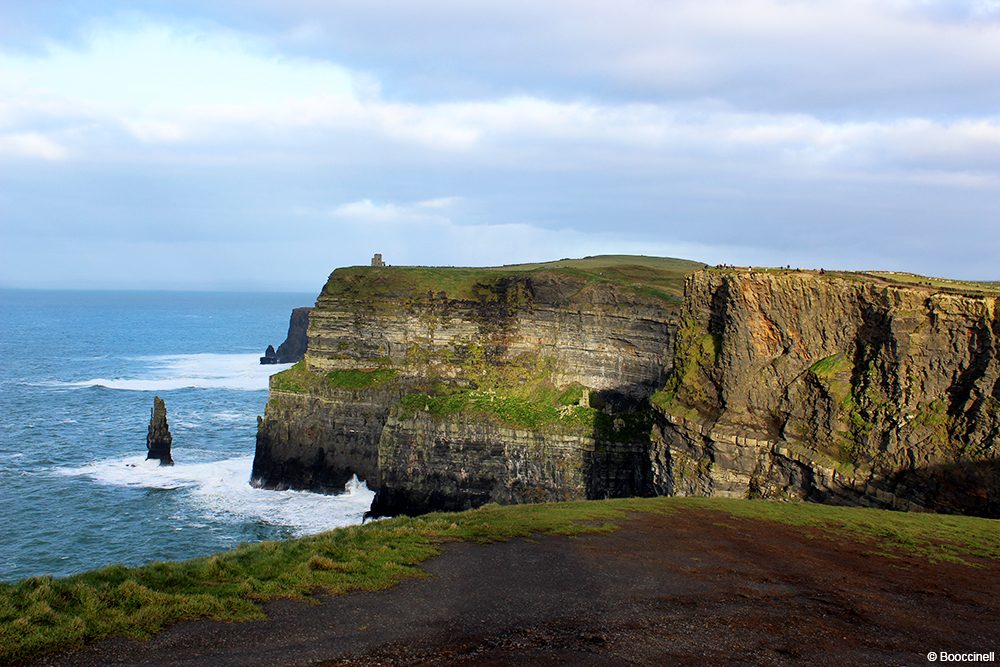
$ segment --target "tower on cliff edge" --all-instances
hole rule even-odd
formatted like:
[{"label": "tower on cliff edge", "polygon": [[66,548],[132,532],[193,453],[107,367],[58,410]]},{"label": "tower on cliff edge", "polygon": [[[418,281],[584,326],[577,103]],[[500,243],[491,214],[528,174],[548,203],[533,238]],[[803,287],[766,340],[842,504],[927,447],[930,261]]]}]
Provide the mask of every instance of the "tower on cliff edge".
[{"label": "tower on cliff edge", "polygon": [[385,265],[381,253],[375,253],[372,258],[371,263],[371,267],[384,267]]}]

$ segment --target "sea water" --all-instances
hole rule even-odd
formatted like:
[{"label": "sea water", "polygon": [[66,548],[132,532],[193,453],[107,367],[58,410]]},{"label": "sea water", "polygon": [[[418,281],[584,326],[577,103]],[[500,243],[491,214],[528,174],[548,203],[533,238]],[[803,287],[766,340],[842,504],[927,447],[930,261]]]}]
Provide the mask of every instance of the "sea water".
[{"label": "sea water", "polygon": [[[351,482],[341,496],[255,489],[249,485],[257,418],[264,411],[269,375],[288,366],[263,366],[258,363],[265,346],[283,341],[292,307],[312,304],[316,295],[146,292],[60,292],[0,290],[0,581],[9,582],[35,575],[66,575],[115,563],[130,565],[202,556],[244,543],[302,535],[359,522],[373,495],[362,482]],[[145,459],[145,440],[154,394],[166,400],[175,466],[165,468]]]}]

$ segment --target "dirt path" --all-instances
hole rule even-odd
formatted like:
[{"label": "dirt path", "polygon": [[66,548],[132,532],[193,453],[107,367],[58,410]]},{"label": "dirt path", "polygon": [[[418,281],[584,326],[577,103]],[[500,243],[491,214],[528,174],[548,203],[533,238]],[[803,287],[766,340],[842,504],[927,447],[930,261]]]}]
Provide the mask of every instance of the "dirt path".
[{"label": "dirt path", "polygon": [[807,530],[698,510],[668,516],[640,515],[612,534],[481,545],[457,543],[423,566],[433,577],[407,581],[392,590],[330,598],[315,606],[285,601],[267,605],[269,621],[235,624],[201,621],[178,624],[147,642],[113,639],[41,662],[47,665],[256,665],[467,664],[596,665],[811,664],[920,665],[928,651],[1000,651],[1000,563],[992,562],[979,569],[949,564],[932,565],[903,553],[896,559],[867,555],[872,546]]}]

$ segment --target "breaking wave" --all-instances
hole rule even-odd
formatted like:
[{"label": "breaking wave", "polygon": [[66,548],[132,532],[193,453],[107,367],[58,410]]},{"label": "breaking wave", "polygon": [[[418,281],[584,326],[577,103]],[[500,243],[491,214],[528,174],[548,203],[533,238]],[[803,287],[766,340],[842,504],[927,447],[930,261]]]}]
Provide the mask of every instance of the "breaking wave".
[{"label": "breaking wave", "polygon": [[130,391],[167,391],[191,388],[202,389],[219,389],[253,391],[267,390],[270,375],[285,369],[291,365],[260,365],[258,354],[203,354],[169,355],[140,358],[148,364],[148,368],[141,371],[142,377],[124,378],[95,378],[81,381],[50,383],[55,386],[79,388],[94,387]]},{"label": "breaking wave", "polygon": [[[207,520],[230,522],[252,521],[286,527],[298,535],[310,534],[342,526],[361,523],[364,512],[369,509],[374,496],[363,481],[354,478],[346,485],[344,494],[328,495],[299,491],[278,491],[258,489],[248,485],[253,456],[247,456],[206,463],[177,463],[173,466],[160,466],[156,460],[147,461],[142,454],[118,459],[97,462],[74,468],[63,468],[56,471],[60,475],[86,477],[104,485],[170,490],[182,493],[198,515]],[[183,449],[174,449],[175,458],[183,456]]]}]

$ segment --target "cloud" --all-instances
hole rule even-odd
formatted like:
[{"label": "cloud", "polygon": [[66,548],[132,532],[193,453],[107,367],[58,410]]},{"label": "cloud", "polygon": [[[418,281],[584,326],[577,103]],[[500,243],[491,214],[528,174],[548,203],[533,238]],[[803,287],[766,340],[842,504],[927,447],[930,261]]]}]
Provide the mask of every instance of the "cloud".
[{"label": "cloud", "polygon": [[[619,3],[510,0],[316,3],[311,0],[159,3],[136,0],[132,14],[111,13],[96,3],[49,15],[24,5],[0,10],[0,61],[0,159],[19,168],[0,170],[0,245],[24,256],[20,271],[0,272],[0,284],[33,275],[70,276],[83,286],[85,270],[131,284],[125,275],[150,269],[128,253],[158,253],[156,264],[183,267],[185,286],[237,283],[310,287],[338,263],[358,263],[380,249],[395,263],[499,263],[605,252],[681,254],[708,261],[903,268],[976,277],[990,275],[1000,244],[994,225],[1000,190],[1000,22],[990,2],[954,12],[944,3],[869,0],[623,1]],[[58,239],[97,262],[73,265],[56,252]],[[180,284],[181,276],[156,274],[148,284]],[[3,26],[22,26],[16,39]]]},{"label": "cloud", "polygon": [[[804,169],[819,170],[815,177],[855,177],[861,173],[954,174],[953,182],[975,183],[1000,169],[1000,120],[990,115],[942,119],[918,116],[828,119],[804,112],[743,110],[727,102],[690,99],[649,102],[552,98],[523,95],[426,102],[399,101],[384,96],[382,83],[360,70],[314,58],[286,56],[269,50],[260,40],[228,31],[134,20],[93,27],[80,45],[51,45],[45,54],[0,54],[0,91],[7,102],[0,111],[0,122],[8,128],[5,154],[27,158],[104,160],[142,162],[274,160],[275,154],[305,161],[368,162],[412,164],[424,158],[458,164],[539,170],[600,169],[616,164],[633,169],[661,168],[685,162],[724,159],[729,167],[756,169],[761,163],[801,178]],[[751,0],[760,13],[748,19],[748,30],[782,31],[786,23],[797,25],[815,10],[793,3],[786,16],[765,0]],[[680,2],[678,20],[708,11]],[[851,3],[848,12],[871,11],[870,3]],[[724,25],[737,20],[727,14]]]},{"label": "cloud", "polygon": [[395,224],[421,222],[440,222],[448,220],[438,213],[430,213],[430,211],[450,208],[457,198],[448,197],[418,202],[412,204],[376,203],[369,199],[365,199],[338,205],[331,212],[332,218],[358,223],[390,223]]},{"label": "cloud", "polygon": [[756,110],[823,114],[847,112],[879,115],[923,109],[932,114],[988,113],[1000,104],[1000,12],[993,1],[966,2],[885,0],[629,0],[611,4],[598,0],[581,0],[569,6],[560,0],[485,0],[475,3],[435,0],[407,3],[344,0],[325,3],[302,0],[243,2],[216,0],[209,11],[286,49],[330,58],[369,63],[390,86],[424,97],[503,96],[514,94],[602,97],[647,101],[684,98],[713,99]]},{"label": "cloud", "polygon": [[68,149],[52,139],[40,133],[34,132],[24,132],[22,133],[0,134],[0,159],[7,157],[14,157],[52,161],[61,161],[67,159],[70,155]]}]

